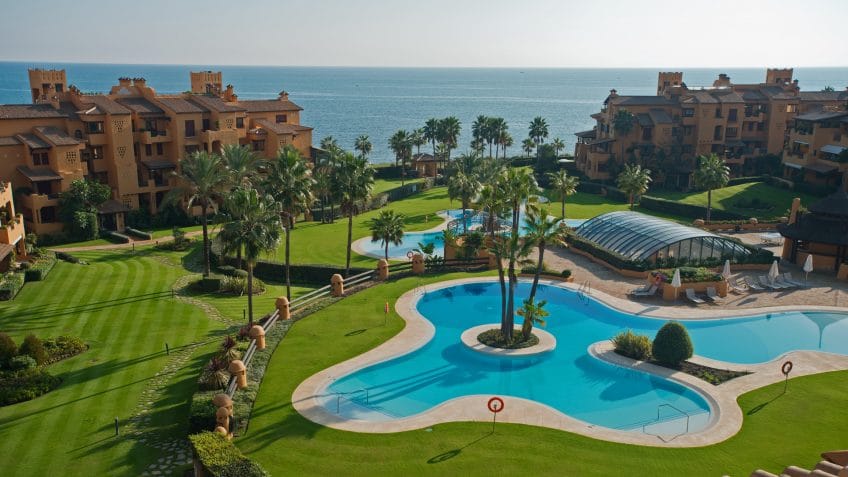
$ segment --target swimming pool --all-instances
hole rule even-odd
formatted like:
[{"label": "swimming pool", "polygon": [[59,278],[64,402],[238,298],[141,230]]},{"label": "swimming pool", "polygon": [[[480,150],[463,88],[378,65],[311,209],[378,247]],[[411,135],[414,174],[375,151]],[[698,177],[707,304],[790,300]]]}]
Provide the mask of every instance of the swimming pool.
[{"label": "swimming pool", "polygon": [[[665,320],[635,316],[614,310],[594,300],[582,301],[574,291],[550,285],[540,285],[539,299],[547,300],[550,315],[546,329],[558,339],[555,351],[535,357],[517,358],[482,355],[465,348],[458,338],[466,328],[496,321],[499,308],[499,288],[496,282],[487,281],[452,286],[424,293],[416,305],[418,311],[435,326],[435,335],[424,346],[410,353],[354,372],[333,381],[326,389],[324,404],[328,411],[345,418],[372,421],[384,421],[417,415],[455,398],[468,395],[502,395],[529,399],[590,424],[620,430],[644,431],[642,426],[670,425],[664,432],[674,435],[683,428],[682,413],[690,414],[689,433],[704,428],[710,423],[710,407],[704,397],[684,385],[656,376],[611,365],[588,355],[587,348],[593,343],[606,340],[626,328],[653,336]],[[817,350],[848,355],[848,314],[823,312],[784,312],[749,317],[690,321],[686,323],[698,355],[728,362],[749,364],[770,361],[791,350]],[[516,296],[527,296],[529,283],[521,282]],[[334,398],[339,392],[347,397],[343,406]]]},{"label": "swimming pool", "polygon": [[[444,255],[444,249],[443,226],[436,230],[417,232],[406,232],[400,245],[389,244],[389,259],[407,259],[409,253],[419,248],[418,244],[421,243],[425,245],[434,244],[436,255]],[[361,254],[377,258],[383,258],[385,253],[384,246],[379,242],[372,242],[369,236],[356,241],[354,245],[354,250]],[[450,209],[437,213],[446,218],[446,222],[462,218],[462,209]],[[583,223],[587,219],[566,219],[565,223],[570,227],[575,228]],[[472,213],[473,209],[466,209],[466,213]],[[523,211],[520,219],[523,224],[524,216]]]}]

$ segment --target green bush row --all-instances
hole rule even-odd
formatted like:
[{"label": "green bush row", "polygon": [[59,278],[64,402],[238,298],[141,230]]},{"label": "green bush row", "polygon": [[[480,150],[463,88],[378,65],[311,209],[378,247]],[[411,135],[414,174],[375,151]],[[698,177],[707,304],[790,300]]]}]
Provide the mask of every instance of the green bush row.
[{"label": "green bush row", "polygon": [[[693,219],[704,219],[706,216],[706,207],[695,205],[645,195],[640,198],[639,207],[650,210]],[[745,219],[747,218],[739,214],[713,208],[711,212],[711,219],[720,220],[736,220]]]},{"label": "green bush row", "polygon": [[580,192],[601,195],[605,195],[609,198],[621,202],[629,202],[629,195],[615,187],[598,183],[581,181],[577,187],[577,191]]},{"label": "green bush row", "polygon": [[651,339],[647,336],[634,333],[629,329],[615,336],[612,340],[614,348],[617,353],[632,359],[645,361],[650,359],[651,355]]},{"label": "green bush row", "polygon": [[128,243],[132,240],[130,237],[124,234],[114,231],[103,231],[102,236],[107,240],[117,243]]},{"label": "green bush row", "polygon": [[250,460],[229,440],[223,436],[213,432],[206,431],[189,436],[195,455],[209,475],[213,477],[260,477],[269,475],[259,464]]},{"label": "green bush row", "polygon": [[125,234],[144,240],[152,240],[154,236],[150,233],[146,232],[130,227],[125,228]]},{"label": "green bush row", "polygon": [[25,284],[25,278],[23,273],[8,272],[0,278],[0,301],[5,301],[14,299],[15,297]]},{"label": "green bush row", "polygon": [[615,352],[629,358],[644,361],[654,359],[665,366],[677,367],[684,361],[692,357],[694,351],[692,343],[687,330],[683,325],[675,321],[669,321],[660,328],[652,342],[648,336],[637,334],[628,329],[612,338]]},{"label": "green bush row", "polygon": [[621,255],[607,250],[598,246],[597,245],[574,234],[569,234],[566,238],[567,243],[574,248],[584,251],[616,268],[624,270],[645,271],[651,268],[650,262],[642,260],[638,261],[629,259]]},{"label": "green bush row", "polygon": [[34,368],[31,367],[14,371],[8,371],[0,372],[0,406],[10,405],[16,403],[30,400],[42,395],[54,389],[61,383],[61,379],[52,375],[42,368]]},{"label": "green bush row", "polygon": [[55,265],[57,261],[56,257],[51,254],[47,254],[40,257],[31,262],[27,269],[25,271],[25,282],[41,281],[44,280]]}]

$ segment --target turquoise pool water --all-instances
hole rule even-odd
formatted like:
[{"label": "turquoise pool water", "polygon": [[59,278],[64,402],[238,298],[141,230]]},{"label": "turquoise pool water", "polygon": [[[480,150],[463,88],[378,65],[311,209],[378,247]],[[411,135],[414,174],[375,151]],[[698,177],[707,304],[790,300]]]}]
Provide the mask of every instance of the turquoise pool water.
[{"label": "turquoise pool water", "polygon": [[[436,254],[443,255],[444,246],[443,233],[440,229],[439,231],[419,232],[406,232],[400,245],[390,245],[389,250],[389,257],[392,259],[407,259],[408,253],[418,248],[418,242],[427,245],[431,244],[435,245]],[[377,257],[383,257],[385,252],[381,242],[364,241],[362,245],[362,249],[366,254]],[[450,220],[458,219],[462,217],[462,209],[451,209],[441,212],[450,216]],[[578,226],[585,222],[585,219],[565,219],[567,225],[573,228]],[[522,212],[521,219],[523,224],[524,217]],[[468,208],[467,213],[473,212]]]},{"label": "turquoise pool water", "polygon": [[[435,325],[435,335],[426,345],[406,355],[360,370],[336,380],[329,386],[328,393],[345,393],[345,406],[330,398],[326,402],[328,409],[350,418],[382,420],[415,415],[456,397],[475,394],[514,396],[537,401],[585,422],[610,428],[642,431],[642,425],[656,422],[659,408],[661,419],[680,421],[683,415],[666,404],[691,415],[689,430],[693,431],[708,425],[710,407],[701,395],[682,385],[651,375],[617,367],[597,360],[586,353],[590,344],[607,339],[627,328],[652,337],[665,321],[621,313],[593,300],[581,301],[574,291],[542,284],[537,297],[548,301],[547,309],[550,313],[545,329],[557,337],[557,346],[554,351],[538,357],[518,358],[486,356],[469,350],[460,343],[460,333],[473,326],[498,321],[500,298],[496,281],[453,286],[424,293],[417,305],[418,311]],[[819,350],[848,355],[848,314],[809,312],[788,312],[757,316],[687,322],[696,353],[702,356],[737,363],[758,363],[771,360],[791,350]],[[530,283],[521,282],[516,297],[527,297]]]}]

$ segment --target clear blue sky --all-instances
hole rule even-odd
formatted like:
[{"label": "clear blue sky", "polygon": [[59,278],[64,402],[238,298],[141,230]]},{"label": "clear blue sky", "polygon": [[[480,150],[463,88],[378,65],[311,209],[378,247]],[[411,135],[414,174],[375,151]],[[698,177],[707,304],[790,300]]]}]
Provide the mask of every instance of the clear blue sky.
[{"label": "clear blue sky", "polygon": [[355,66],[649,67],[822,66],[847,66],[848,48],[844,33],[848,20],[848,0],[804,0],[677,2],[650,0],[605,0],[583,1],[551,0],[259,0],[242,1],[148,0],[130,2],[33,0],[4,2],[0,25],[0,60],[72,62]]}]

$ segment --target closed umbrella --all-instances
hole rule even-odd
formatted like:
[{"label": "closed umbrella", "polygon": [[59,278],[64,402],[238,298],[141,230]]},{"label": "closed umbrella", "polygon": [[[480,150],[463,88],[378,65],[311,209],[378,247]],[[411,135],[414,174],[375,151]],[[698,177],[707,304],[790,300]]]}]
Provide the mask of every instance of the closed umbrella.
[{"label": "closed umbrella", "polygon": [[778,262],[776,259],[771,266],[768,275],[771,281],[774,281],[779,275],[779,271]]},{"label": "closed umbrella", "polygon": [[807,284],[808,275],[812,270],[813,272],[813,257],[810,253],[807,257],[805,261],[802,269],[805,273],[805,287]]},{"label": "closed umbrella", "polygon": [[724,264],[724,269],[723,267],[722,275],[725,280],[729,279],[731,275],[730,266],[730,261],[731,260],[727,259]]},{"label": "closed umbrella", "polygon": [[681,277],[679,269],[675,269],[675,273],[674,274],[671,282],[670,285],[674,288],[675,292],[675,301],[677,298],[677,292],[678,290],[682,285]]}]

